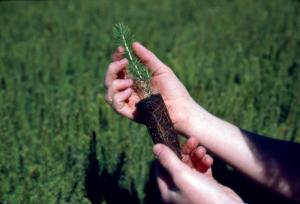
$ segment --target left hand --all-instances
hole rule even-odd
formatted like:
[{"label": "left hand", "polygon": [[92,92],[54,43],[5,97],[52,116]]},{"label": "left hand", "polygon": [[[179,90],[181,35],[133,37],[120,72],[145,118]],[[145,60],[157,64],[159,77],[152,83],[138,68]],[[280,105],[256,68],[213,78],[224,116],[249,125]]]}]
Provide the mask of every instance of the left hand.
[{"label": "left hand", "polygon": [[[157,92],[161,94],[165,103],[176,131],[186,136],[185,132],[188,126],[188,121],[194,113],[199,113],[206,120],[210,118],[210,114],[199,106],[192,98],[189,94],[187,90],[171,69],[157,58],[151,51],[139,43],[136,42],[132,44],[133,51],[140,60],[149,70],[152,74],[151,85],[155,94]],[[134,81],[127,78],[126,69],[128,65],[128,59],[123,58],[124,56],[124,48],[119,47],[112,57],[113,61],[108,67],[104,81],[104,84],[107,90],[106,99],[107,103],[111,105],[114,110],[121,115],[135,121],[139,122],[135,104],[140,101],[137,93],[132,86],[133,86]]]},{"label": "left hand", "polygon": [[159,162],[156,166],[156,172],[158,185],[161,193],[162,198],[164,202],[168,203],[189,204],[187,203],[195,204],[204,203],[202,204],[225,203],[243,203],[241,199],[234,191],[229,188],[224,186],[219,183],[212,177],[201,173],[196,170],[191,168],[178,159],[178,158],[167,146],[160,144],[155,145],[153,150]]}]

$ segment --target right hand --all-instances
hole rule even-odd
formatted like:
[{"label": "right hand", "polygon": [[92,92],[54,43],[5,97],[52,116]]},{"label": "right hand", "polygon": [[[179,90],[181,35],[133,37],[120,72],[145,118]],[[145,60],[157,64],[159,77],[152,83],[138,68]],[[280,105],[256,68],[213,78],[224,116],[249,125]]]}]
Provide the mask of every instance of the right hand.
[{"label": "right hand", "polygon": [[[172,121],[173,121],[175,129],[180,133],[185,134],[185,128],[187,128],[187,123],[189,116],[193,114],[195,107],[198,106],[190,96],[189,93],[170,68],[161,62],[154,54],[139,43],[135,42],[132,47],[135,53],[142,63],[146,65],[152,73],[151,85],[154,91],[159,92],[162,96],[166,105]],[[119,47],[113,55],[113,62],[108,67],[105,79],[104,84],[107,89],[106,100],[119,114],[131,119],[136,119],[136,109],[135,104],[140,100],[135,91],[131,87],[134,82],[130,79],[126,79],[125,69],[128,64],[128,59],[123,59],[124,49],[125,48]]]},{"label": "right hand", "polygon": [[159,162],[156,166],[156,172],[158,185],[163,201],[167,203],[186,204],[192,204],[201,203],[205,204],[224,203],[243,203],[240,197],[231,189],[219,183],[210,175],[201,173],[191,168],[178,159],[174,152],[166,146],[161,144],[156,144],[153,149],[154,153],[156,157]]}]

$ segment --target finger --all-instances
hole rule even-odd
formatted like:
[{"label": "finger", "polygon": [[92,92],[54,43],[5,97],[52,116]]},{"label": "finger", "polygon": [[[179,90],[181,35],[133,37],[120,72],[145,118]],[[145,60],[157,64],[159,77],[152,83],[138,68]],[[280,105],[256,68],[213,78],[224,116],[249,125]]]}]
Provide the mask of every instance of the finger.
[{"label": "finger", "polygon": [[122,59],[124,54],[124,48],[120,46],[119,46],[116,51],[112,56],[112,60],[114,61],[118,61]]},{"label": "finger", "polygon": [[191,156],[193,160],[197,160],[198,161],[202,159],[205,155],[207,151],[206,148],[205,148],[202,146],[198,146],[192,153],[191,151]]},{"label": "finger", "polygon": [[189,154],[196,149],[199,143],[197,139],[195,137],[191,137],[191,139],[190,137],[184,145],[183,144],[182,150],[182,154],[187,154],[187,155]]},{"label": "finger", "polygon": [[126,105],[125,101],[130,97],[133,92],[134,91],[130,88],[127,89],[121,92],[116,93],[113,97],[112,104],[115,109],[120,112],[127,112],[122,114],[128,114],[126,113],[130,110],[129,109],[125,109]]},{"label": "finger", "polygon": [[111,84],[111,85],[108,89],[106,97],[106,101],[109,103],[111,103],[114,95],[118,92],[124,90],[128,88],[133,85],[133,80],[131,79],[118,79],[114,80]]},{"label": "finger", "polygon": [[154,75],[161,73],[165,70],[163,69],[168,69],[152,52],[139,43],[138,42],[134,42],[132,46],[135,53],[139,58],[142,62],[142,63],[146,65]]},{"label": "finger", "polygon": [[183,163],[181,161],[171,149],[164,145],[160,144],[156,144],[153,149],[153,151],[156,157],[160,163],[171,176],[173,178],[177,173],[182,171],[185,167]]},{"label": "finger", "polygon": [[120,73],[124,68],[125,70],[126,65],[128,64],[128,60],[124,58],[125,59],[123,59],[119,61],[113,62],[110,64],[106,73],[106,75],[104,83],[105,86],[108,87],[111,85],[112,81],[118,78],[118,73]]},{"label": "finger", "polygon": [[210,168],[212,166],[213,162],[213,158],[209,155],[205,155],[203,159],[202,160],[203,165],[207,167],[208,168]]},{"label": "finger", "polygon": [[204,147],[200,146],[196,148],[190,155],[193,165],[195,169],[201,172],[206,172],[207,170],[207,165],[206,165],[202,162],[204,161],[203,158],[205,157],[206,153],[206,149]]},{"label": "finger", "polygon": [[133,80],[131,79],[117,79],[113,81],[110,88],[115,92],[122,90],[124,90],[128,88],[132,85],[133,85]]},{"label": "finger", "polygon": [[206,155],[197,163],[196,168],[197,170],[203,173],[207,172],[207,170],[211,168],[213,161],[213,159],[208,155]]}]

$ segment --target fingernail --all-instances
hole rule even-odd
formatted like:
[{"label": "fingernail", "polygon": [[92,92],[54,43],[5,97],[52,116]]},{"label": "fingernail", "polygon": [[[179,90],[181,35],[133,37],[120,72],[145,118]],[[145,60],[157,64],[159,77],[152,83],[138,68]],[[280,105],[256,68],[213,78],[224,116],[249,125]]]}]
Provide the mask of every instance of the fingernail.
[{"label": "fingernail", "polygon": [[138,45],[142,45],[137,41],[135,41],[135,43],[134,41],[132,45],[135,45],[133,44],[140,46]]},{"label": "fingernail", "polygon": [[153,149],[153,154],[154,152],[155,157],[158,157],[160,153],[161,152],[163,147],[159,144],[156,144]]},{"label": "fingernail", "polygon": [[125,79],[126,83],[130,84],[134,82],[133,81],[132,79]]},{"label": "fingernail", "polygon": [[128,63],[128,60],[125,58],[124,58],[118,62],[122,63],[120,64],[124,64]]}]

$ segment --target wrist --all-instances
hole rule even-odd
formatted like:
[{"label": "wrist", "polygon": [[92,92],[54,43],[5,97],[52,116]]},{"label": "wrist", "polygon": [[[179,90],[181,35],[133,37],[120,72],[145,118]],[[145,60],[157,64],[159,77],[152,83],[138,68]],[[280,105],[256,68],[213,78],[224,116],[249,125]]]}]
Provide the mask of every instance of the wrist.
[{"label": "wrist", "polygon": [[212,135],[212,124],[215,124],[220,119],[210,113],[203,108],[194,101],[193,100],[190,104],[189,108],[185,110],[187,110],[187,115],[182,133],[188,137],[197,137],[195,138],[211,137]]},{"label": "wrist", "polygon": [[[222,148],[225,143],[235,139],[235,137],[239,136],[240,131],[238,127],[217,117],[210,113],[200,106],[195,102],[191,109],[190,107],[189,116],[186,123],[184,131],[182,133],[188,137],[196,137],[200,142],[203,145],[215,153],[217,153]],[[235,143],[240,141],[239,139],[231,142],[231,143]]]},{"label": "wrist", "polygon": [[[184,100],[180,100],[180,107],[181,105],[180,111],[174,112],[174,126],[177,132],[189,138],[189,137],[193,136],[196,131],[197,128],[197,132],[200,126],[198,126],[199,121],[205,121],[212,117],[212,115],[200,106],[191,98],[188,98]],[[199,123],[202,124],[202,122]]]},{"label": "wrist", "polygon": [[[193,109],[187,122],[184,134],[188,137],[196,137],[200,143],[213,153],[226,162],[232,166],[238,169],[242,172],[247,172],[248,175],[259,175],[262,170],[260,166],[257,162],[246,141],[239,128],[234,125],[211,114],[201,107],[202,106],[196,105]],[[244,161],[248,161],[248,163],[244,165]],[[252,169],[250,173],[248,169]]]}]

